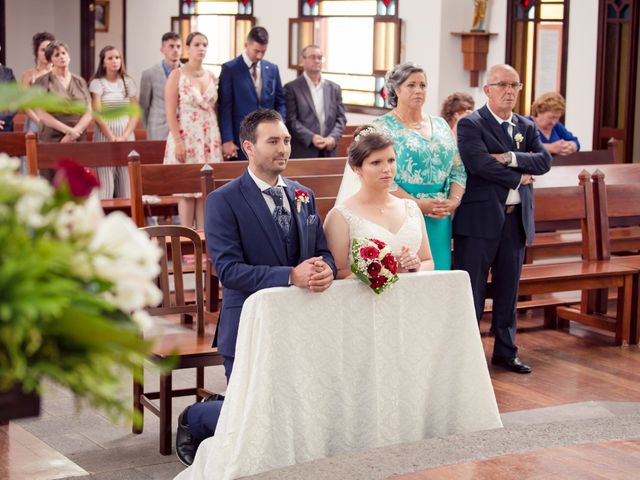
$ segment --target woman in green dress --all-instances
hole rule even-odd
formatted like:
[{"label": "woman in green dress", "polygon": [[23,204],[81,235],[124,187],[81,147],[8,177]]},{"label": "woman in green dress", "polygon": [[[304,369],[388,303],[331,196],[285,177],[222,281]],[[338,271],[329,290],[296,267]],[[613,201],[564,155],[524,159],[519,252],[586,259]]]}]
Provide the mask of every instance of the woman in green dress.
[{"label": "woman in green dress", "polygon": [[393,139],[397,156],[396,195],[405,198],[412,198],[417,204],[425,217],[425,222],[436,270],[451,270],[451,220],[464,192],[466,181],[466,174],[451,129],[443,118],[430,115],[424,115],[422,110],[426,97],[427,78],[423,68],[413,63],[408,62],[396,66],[387,74],[385,88],[392,110],[373,122],[376,127]]}]

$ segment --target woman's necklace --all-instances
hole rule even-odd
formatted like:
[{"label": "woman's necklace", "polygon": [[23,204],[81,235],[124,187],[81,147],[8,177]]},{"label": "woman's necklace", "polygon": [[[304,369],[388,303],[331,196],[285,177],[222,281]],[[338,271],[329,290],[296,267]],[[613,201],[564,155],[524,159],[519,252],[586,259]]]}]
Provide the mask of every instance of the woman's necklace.
[{"label": "woman's necklace", "polygon": [[203,77],[205,73],[205,69],[201,69],[197,71],[191,70],[190,72],[193,77],[198,78]]},{"label": "woman's necklace", "polygon": [[419,130],[423,128],[424,124],[425,123],[423,118],[416,122],[417,121],[410,121],[406,119],[398,113],[398,111],[394,109],[391,113],[403,124],[407,127],[412,129]]}]

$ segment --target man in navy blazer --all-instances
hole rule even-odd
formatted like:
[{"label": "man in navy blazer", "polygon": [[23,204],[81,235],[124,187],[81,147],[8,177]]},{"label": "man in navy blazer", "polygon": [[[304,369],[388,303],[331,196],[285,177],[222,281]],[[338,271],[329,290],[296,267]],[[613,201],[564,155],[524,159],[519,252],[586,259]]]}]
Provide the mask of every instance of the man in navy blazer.
[{"label": "man in navy blazer", "polygon": [[267,49],[269,37],[267,30],[262,27],[253,27],[248,34],[245,45],[245,49],[241,55],[222,65],[219,81],[218,103],[219,109],[219,123],[221,131],[223,157],[228,160],[234,158],[245,160],[246,156],[240,146],[239,136],[240,124],[246,115],[260,108],[277,110],[284,119],[286,116],[285,101],[283,89],[277,65],[263,59]]},{"label": "man in navy blazer", "polygon": [[459,151],[467,172],[466,190],[453,221],[454,251],[455,268],[467,271],[470,276],[478,322],[483,314],[488,274],[491,270],[493,294],[492,323],[491,329],[495,338],[492,363],[518,373],[531,373],[531,368],[520,360],[515,342],[516,326],[516,306],[520,274],[524,256],[525,243],[532,243],[535,231],[534,220],[533,175],[542,175],[551,168],[551,157],[541,143],[538,132],[533,122],[513,112],[518,93],[522,87],[518,72],[510,65],[495,65],[487,73],[487,84],[482,88],[488,100],[485,106],[459,121],[457,128]]},{"label": "man in navy blazer", "polygon": [[[235,355],[235,347],[242,308],[247,297],[261,289],[293,285],[321,293],[331,285],[337,269],[326,243],[321,222],[316,210],[313,192],[302,185],[281,176],[287,164],[291,150],[289,133],[279,113],[273,110],[260,109],[246,116],[241,125],[240,132],[241,144],[249,159],[249,169],[240,177],[210,194],[206,199],[205,230],[207,248],[223,288],[223,297],[214,344],[224,357],[225,374],[229,382]],[[190,405],[179,417],[176,450],[183,463],[191,464],[198,444],[204,439],[213,436],[222,404],[220,399]],[[309,203],[295,201],[301,190],[308,194]]]}]

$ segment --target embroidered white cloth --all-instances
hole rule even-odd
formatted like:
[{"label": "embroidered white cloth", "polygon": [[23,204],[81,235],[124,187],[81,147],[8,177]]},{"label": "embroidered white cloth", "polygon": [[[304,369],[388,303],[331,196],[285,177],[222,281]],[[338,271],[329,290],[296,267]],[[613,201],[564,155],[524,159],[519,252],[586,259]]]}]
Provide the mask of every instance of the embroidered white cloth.
[{"label": "embroidered white cloth", "polygon": [[193,465],[175,478],[180,479],[233,479],[345,452],[413,441],[433,437],[502,427],[476,322],[469,279],[465,271],[402,273],[399,281],[383,295],[375,295],[359,280],[337,280],[325,293],[317,294],[293,287],[262,290],[246,300],[241,317],[234,368],[215,436],[204,441],[199,448]]}]

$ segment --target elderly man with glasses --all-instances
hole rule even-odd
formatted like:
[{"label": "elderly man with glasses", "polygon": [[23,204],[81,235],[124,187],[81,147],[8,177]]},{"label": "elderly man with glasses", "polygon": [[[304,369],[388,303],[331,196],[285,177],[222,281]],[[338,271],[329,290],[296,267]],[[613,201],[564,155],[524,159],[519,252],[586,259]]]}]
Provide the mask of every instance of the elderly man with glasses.
[{"label": "elderly man with glasses", "polygon": [[284,86],[286,106],[286,124],[292,136],[292,151],[291,158],[301,158],[332,157],[336,155],[336,147],[342,136],[346,125],[346,118],[340,86],[322,77],[321,72],[324,59],[321,49],[315,45],[308,45],[301,52],[301,60],[304,71],[297,79],[290,82]]},{"label": "elderly man with glasses", "polygon": [[457,129],[459,153],[467,171],[466,191],[453,222],[455,268],[467,271],[470,275],[477,318],[479,322],[483,314],[488,274],[492,274],[493,300],[491,329],[495,337],[492,364],[523,374],[530,373],[532,368],[520,360],[515,342],[516,328],[516,307],[519,279],[524,256],[525,244],[533,241],[534,234],[533,175],[542,175],[550,169],[551,157],[541,143],[537,129],[532,121],[513,112],[518,93],[522,88],[518,72],[510,65],[495,65],[489,69],[483,90],[488,104],[459,121]]}]

